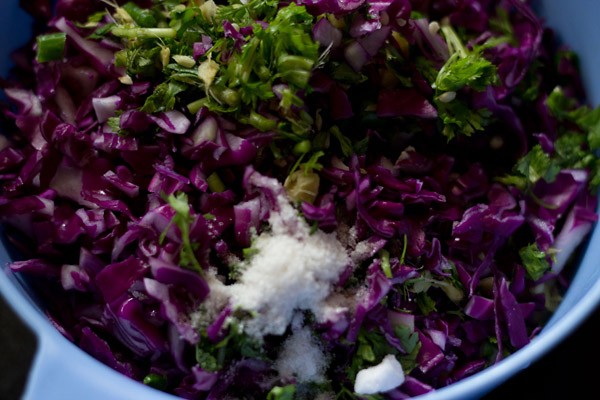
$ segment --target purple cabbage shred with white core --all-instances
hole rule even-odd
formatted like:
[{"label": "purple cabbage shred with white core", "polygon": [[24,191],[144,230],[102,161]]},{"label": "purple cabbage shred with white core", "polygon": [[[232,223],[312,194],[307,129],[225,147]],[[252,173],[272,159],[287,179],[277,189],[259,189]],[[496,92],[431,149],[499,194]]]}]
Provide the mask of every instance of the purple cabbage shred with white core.
[{"label": "purple cabbage shred with white core", "polygon": [[65,337],[109,367],[142,383],[186,399],[407,399],[439,389],[484,370],[527,345],[539,333],[568,288],[581,249],[596,222],[600,176],[600,109],[589,108],[577,69],[577,56],[558,41],[525,1],[513,0],[366,0],[139,1],[107,3],[87,0],[20,2],[36,21],[36,38],[14,53],[15,68],[3,83],[2,126],[0,141],[0,219],[15,259],[9,267],[26,278],[52,323]]}]

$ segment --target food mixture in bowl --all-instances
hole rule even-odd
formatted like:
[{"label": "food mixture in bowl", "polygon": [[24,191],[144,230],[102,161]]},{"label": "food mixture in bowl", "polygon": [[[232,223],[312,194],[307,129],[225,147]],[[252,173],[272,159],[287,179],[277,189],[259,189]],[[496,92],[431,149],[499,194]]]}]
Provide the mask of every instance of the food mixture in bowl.
[{"label": "food mixture in bowl", "polygon": [[539,333],[567,289],[579,250],[595,222],[600,171],[600,110],[587,107],[574,53],[558,45],[552,33],[523,0],[395,0],[203,1],[162,0],[129,2],[58,0],[52,9],[48,0],[30,2],[38,31],[30,44],[15,54],[16,69],[4,84],[6,97],[0,155],[0,216],[16,257],[10,268],[26,276],[54,325],[65,337],[102,362],[135,380],[187,399],[403,399],[421,395],[473,375],[528,344]]}]

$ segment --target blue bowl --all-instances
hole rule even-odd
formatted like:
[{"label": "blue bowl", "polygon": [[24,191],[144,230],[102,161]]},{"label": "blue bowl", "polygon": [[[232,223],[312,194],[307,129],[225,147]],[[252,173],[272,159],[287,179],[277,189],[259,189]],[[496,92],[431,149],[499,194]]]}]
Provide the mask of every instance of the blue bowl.
[{"label": "blue bowl", "polygon": [[[93,400],[168,400],[176,397],[159,392],[121,375],[90,356],[63,337],[49,322],[24,281],[6,268],[11,259],[4,244],[0,242],[0,292],[26,324],[34,331],[38,341],[37,351],[22,400],[78,400],[82,399]],[[577,329],[600,303],[600,224],[594,229],[571,286],[558,309],[541,333],[528,345],[494,366],[450,386],[419,397],[420,400],[464,400],[480,398],[546,354]],[[600,37],[600,24],[596,21],[600,11],[600,1],[574,0],[568,4],[555,0],[537,0],[534,5],[539,14],[546,18],[547,25],[555,29],[561,41],[567,44],[580,55],[583,80],[587,90],[590,103],[595,106],[600,104],[600,52],[597,44]],[[4,76],[10,64],[9,52],[28,41],[30,22],[26,15],[19,9],[17,0],[5,0],[0,3],[0,72]]]}]

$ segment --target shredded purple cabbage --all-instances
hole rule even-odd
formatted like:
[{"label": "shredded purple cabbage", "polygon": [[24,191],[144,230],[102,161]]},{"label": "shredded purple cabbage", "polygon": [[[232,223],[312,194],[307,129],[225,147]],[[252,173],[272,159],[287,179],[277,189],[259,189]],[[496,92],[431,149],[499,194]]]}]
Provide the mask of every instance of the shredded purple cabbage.
[{"label": "shredded purple cabbage", "polygon": [[[64,56],[45,63],[35,58],[41,42],[18,51],[21,64],[5,88],[3,136],[0,141],[0,217],[16,255],[11,270],[27,277],[47,308],[48,315],[65,336],[100,361],[131,378],[186,399],[267,398],[406,399],[444,387],[474,374],[527,345],[544,325],[567,286],[579,251],[597,220],[597,189],[600,182],[600,112],[586,106],[574,54],[557,43],[526,1],[299,0],[294,3],[260,0],[191,6],[144,1],[126,3],[106,14],[103,3],[81,0],[21,2],[49,33],[66,33]],[[267,310],[252,307],[251,273],[274,242],[305,246],[263,279],[276,286],[297,278],[297,285],[315,285],[314,292],[279,293],[279,302],[298,302],[284,335],[257,335],[253,329]],[[393,354],[405,375],[390,392],[355,393],[355,377],[380,363],[387,354]],[[309,330],[313,341],[295,350],[306,368],[317,368],[310,378],[285,356],[304,328]],[[323,272],[303,260],[316,254],[317,241],[328,253],[312,257],[332,269]]]}]

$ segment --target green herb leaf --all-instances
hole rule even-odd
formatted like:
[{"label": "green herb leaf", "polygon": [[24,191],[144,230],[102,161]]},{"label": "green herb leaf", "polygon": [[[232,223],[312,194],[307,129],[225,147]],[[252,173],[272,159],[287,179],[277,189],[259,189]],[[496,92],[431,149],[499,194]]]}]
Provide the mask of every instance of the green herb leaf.
[{"label": "green herb leaf", "polygon": [[551,112],[557,119],[561,120],[570,119],[571,112],[577,107],[577,101],[574,99],[566,96],[560,87],[556,87],[548,96],[546,100],[546,104]]},{"label": "green herb leaf", "polygon": [[337,126],[333,126],[330,131],[331,135],[339,142],[340,146],[342,152],[345,157],[349,157],[354,154],[354,150],[352,144],[352,142],[349,137],[345,136]]},{"label": "green herb leaf", "polygon": [[111,130],[115,133],[121,133],[120,121],[120,117],[114,116],[116,117],[109,117],[106,123]]},{"label": "green herb leaf", "polygon": [[151,48],[139,48],[122,50],[116,53],[115,58],[115,62],[118,67],[125,67],[128,75],[133,76],[138,76],[146,78],[152,78],[158,76],[163,68],[160,57],[161,47],[153,47]]},{"label": "green herb leaf", "polygon": [[[298,90],[309,90],[308,78],[319,57],[318,44],[312,40],[311,31],[313,18],[304,7],[291,3],[287,6],[278,9],[278,1],[254,0],[246,4],[235,4],[220,8],[218,14],[219,18],[243,26],[253,25],[253,37],[241,47],[241,51],[233,51],[226,68],[217,83],[238,91],[245,106],[255,109],[259,101],[265,101],[274,98],[273,85],[277,79],[290,85],[282,94],[280,105],[288,113],[292,104],[298,106],[304,104],[297,94]],[[254,23],[255,19],[272,18],[267,28]]]},{"label": "green herb leaf", "polygon": [[408,326],[401,324],[397,324],[399,325],[394,326],[394,332],[400,341],[403,347],[407,353],[412,353],[419,343],[419,338],[418,333],[412,330]]},{"label": "green herb leaf", "polygon": [[587,132],[587,141],[590,148],[592,150],[600,149],[600,107],[593,109],[584,106],[579,108],[579,114],[576,119],[576,123],[581,127],[584,132]]},{"label": "green herb leaf", "polygon": [[323,165],[319,163],[319,159],[325,155],[326,154],[322,151],[318,151],[314,153],[313,153],[309,160],[304,163],[301,164],[302,167],[305,173],[306,174],[313,171],[320,171],[323,167]]},{"label": "green herb leaf", "polygon": [[450,102],[443,102],[436,99],[435,102],[439,117],[443,124],[442,134],[449,140],[460,134],[470,136],[477,131],[483,131],[490,121],[491,113],[486,109],[475,109],[459,99],[455,99]]},{"label": "green herb leaf", "polygon": [[416,344],[412,350],[409,354],[399,356],[399,360],[406,375],[409,373],[418,366],[417,357],[422,346],[420,341],[416,343]]},{"label": "green herb leaf", "polygon": [[[477,91],[481,91],[497,82],[497,67],[488,60],[484,58],[481,52],[484,47],[480,46],[473,49],[473,51],[468,51],[456,33],[448,24],[441,27],[452,55],[438,73],[435,82],[435,87],[438,91],[445,92],[455,92],[465,87],[469,87]],[[487,45],[492,46],[497,43]]]},{"label": "green herb leaf", "polygon": [[417,305],[421,311],[424,315],[428,315],[436,310],[436,304],[434,300],[428,295],[426,291],[424,291],[416,294],[417,301]]},{"label": "green herb leaf", "polygon": [[90,36],[89,34],[88,39],[101,39],[107,36],[111,31],[115,25],[114,23],[109,23],[99,26]]},{"label": "green herb leaf", "polygon": [[506,38],[508,43],[515,47],[518,45],[518,41],[515,36],[514,32],[513,25],[510,19],[510,15],[507,10],[502,7],[497,7],[495,15],[490,18],[489,23],[491,29],[501,34]]},{"label": "green herb leaf", "polygon": [[528,183],[535,184],[538,180],[543,179],[548,182],[553,182],[560,170],[560,166],[542,149],[541,145],[535,145],[526,156],[519,160],[515,166],[515,170],[527,179]]},{"label": "green herb leaf", "polygon": [[[203,271],[201,266],[196,257],[195,252],[197,245],[192,243],[190,239],[190,226],[194,221],[194,217],[191,216],[191,210],[188,201],[187,195],[184,193],[180,193],[176,195],[171,194],[166,199],[168,203],[175,212],[171,222],[177,226],[181,234],[182,246],[180,252],[180,258],[179,262],[182,267],[194,270],[200,273]],[[163,241],[170,226],[168,226],[162,234],[160,238],[161,243]]]},{"label": "green herb leaf", "polygon": [[244,358],[265,359],[265,353],[260,343],[243,332],[240,324],[234,320],[228,324],[228,330],[227,334],[221,341],[214,343],[209,340],[205,331],[201,335],[201,339],[196,346],[196,361],[204,370],[211,371],[218,371],[222,369],[232,361]]},{"label": "green herb leaf", "polygon": [[435,84],[436,88],[442,92],[453,91],[457,91],[467,86],[479,91],[485,90],[489,86],[495,83],[497,79],[497,71],[495,65],[477,53],[471,53],[464,57],[460,57],[456,52],[441,69],[438,74]]},{"label": "green herb leaf", "polygon": [[207,340],[203,338],[202,342],[196,346],[196,351],[195,353],[196,361],[200,367],[204,370],[209,372],[213,372],[217,371],[221,369],[216,357],[213,355],[214,347]]},{"label": "green herb leaf", "polygon": [[271,20],[275,16],[279,2],[278,0],[252,0],[245,3],[238,0],[230,1],[230,5],[219,7],[217,14],[219,20],[226,20],[243,25],[250,25],[259,19]]},{"label": "green herb leaf", "polygon": [[536,243],[533,243],[520,249],[519,254],[523,264],[530,278],[535,281],[541,278],[545,272],[550,269],[550,264],[548,260],[548,254],[541,250]]},{"label": "green herb leaf", "polygon": [[351,362],[347,370],[347,376],[353,382],[357,373],[364,368],[378,364],[387,354],[398,354],[398,351],[388,343],[385,337],[381,332],[376,330],[368,331],[362,328],[357,339],[356,349]]},{"label": "green herb leaf", "polygon": [[288,385],[282,387],[276,386],[271,389],[267,395],[267,400],[293,400],[295,396],[296,390],[296,385]]},{"label": "green herb leaf", "polygon": [[177,95],[186,90],[188,86],[186,84],[176,81],[169,81],[160,84],[155,88],[154,93],[147,98],[143,106],[140,110],[145,112],[152,113],[174,110],[177,100]]}]

